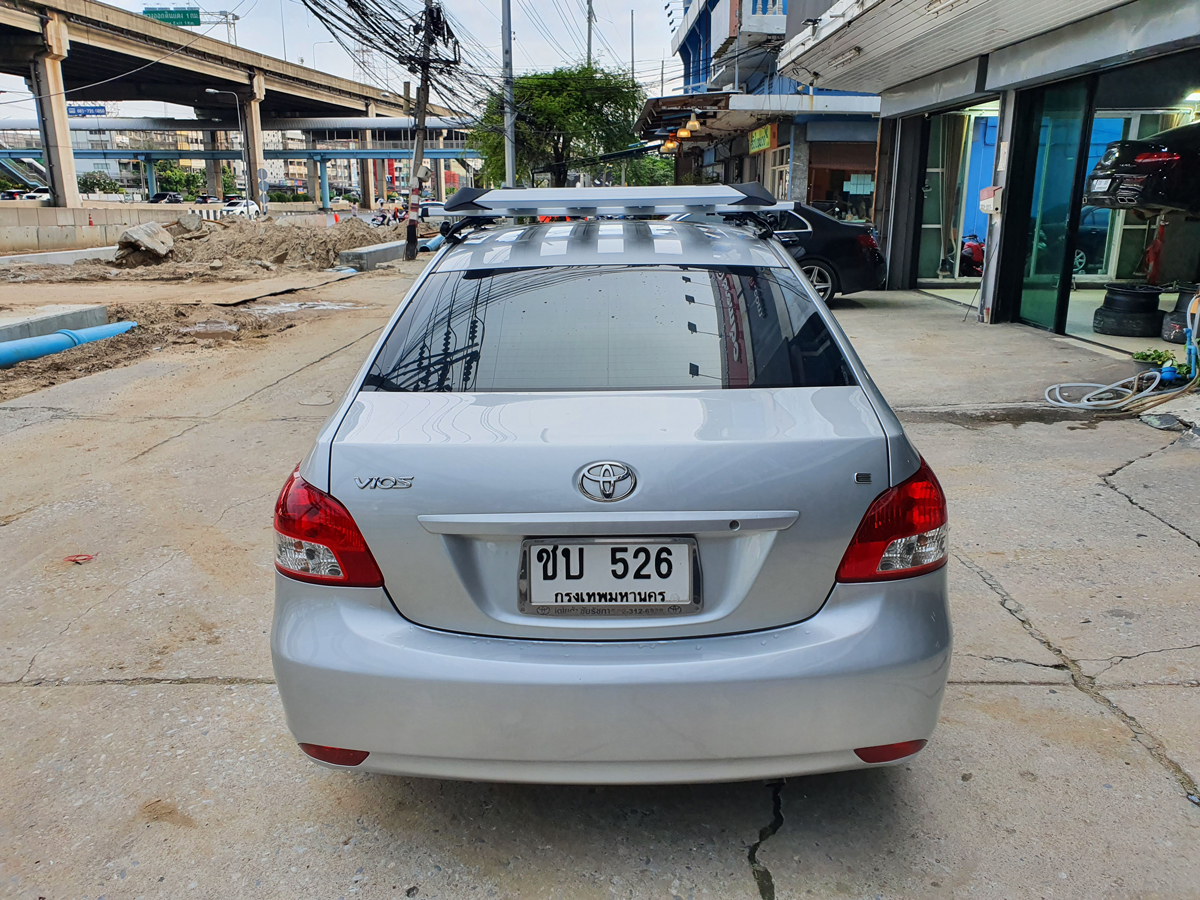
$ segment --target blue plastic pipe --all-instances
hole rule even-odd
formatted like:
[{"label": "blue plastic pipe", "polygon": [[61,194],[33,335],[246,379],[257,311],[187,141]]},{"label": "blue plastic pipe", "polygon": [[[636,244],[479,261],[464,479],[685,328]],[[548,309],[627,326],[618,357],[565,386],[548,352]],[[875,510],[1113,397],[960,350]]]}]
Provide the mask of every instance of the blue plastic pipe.
[{"label": "blue plastic pipe", "polygon": [[137,326],[136,321],[125,321],[77,330],[63,329],[52,334],[8,341],[0,343],[0,368],[8,367],[20,362],[54,354],[81,344],[103,339],[122,334]]}]

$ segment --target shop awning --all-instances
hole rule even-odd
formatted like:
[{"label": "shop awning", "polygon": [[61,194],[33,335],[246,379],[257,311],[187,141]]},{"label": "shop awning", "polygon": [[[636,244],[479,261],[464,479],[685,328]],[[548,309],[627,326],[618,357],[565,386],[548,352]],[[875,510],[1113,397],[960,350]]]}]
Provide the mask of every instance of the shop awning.
[{"label": "shop awning", "polygon": [[1015,43],[1126,4],[1127,0],[923,0],[897,3],[892,0],[837,0],[827,11],[790,37],[779,54],[779,71],[788,77],[818,87],[878,93]]},{"label": "shop awning", "polygon": [[878,96],[798,93],[794,94],[748,94],[737,92],[711,92],[652,98],[647,100],[635,126],[635,132],[644,140],[660,140],[683,124],[695,113],[701,124],[701,129],[681,142],[684,148],[705,148],[747,133],[764,122],[803,115],[879,115],[880,101]]}]

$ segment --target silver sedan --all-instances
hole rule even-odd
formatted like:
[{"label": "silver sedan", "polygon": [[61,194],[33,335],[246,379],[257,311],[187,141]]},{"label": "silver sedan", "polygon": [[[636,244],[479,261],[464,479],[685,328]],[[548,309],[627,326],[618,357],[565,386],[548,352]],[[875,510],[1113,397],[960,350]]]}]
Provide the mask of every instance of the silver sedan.
[{"label": "silver sedan", "polygon": [[920,751],[935,729],[952,651],[946,580],[946,498],[834,320],[783,247],[744,228],[686,222],[590,220],[511,227],[483,227],[448,240],[396,311],[345,398],[281,493],[276,510],[277,576],[271,647],[288,725],[304,752],[325,765],[412,776],[529,782],[628,783],[755,779],[897,763]]}]

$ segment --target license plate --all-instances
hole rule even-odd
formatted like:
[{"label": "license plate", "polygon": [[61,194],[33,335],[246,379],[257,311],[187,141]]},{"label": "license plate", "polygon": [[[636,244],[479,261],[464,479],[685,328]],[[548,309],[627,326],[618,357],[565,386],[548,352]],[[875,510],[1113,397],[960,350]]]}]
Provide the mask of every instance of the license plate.
[{"label": "license plate", "polygon": [[635,539],[579,539],[531,539],[523,542],[518,580],[519,610],[524,613],[544,617],[577,616],[602,617],[683,615],[698,612],[702,604],[699,558],[694,538]]},{"label": "license plate", "polygon": [[1096,179],[1092,181],[1091,189],[1095,193],[1100,193],[1108,191],[1112,180],[1107,178],[1103,179]]}]

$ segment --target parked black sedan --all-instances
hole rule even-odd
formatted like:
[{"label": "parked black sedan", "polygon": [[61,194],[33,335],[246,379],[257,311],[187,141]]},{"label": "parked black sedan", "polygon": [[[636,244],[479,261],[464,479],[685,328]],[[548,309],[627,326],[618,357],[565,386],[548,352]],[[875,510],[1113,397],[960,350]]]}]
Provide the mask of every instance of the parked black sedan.
[{"label": "parked black sedan", "polygon": [[[837,220],[814,208],[798,202],[784,202],[755,212],[769,223],[777,238],[789,251],[822,299],[827,301],[835,295],[882,289],[886,281],[886,263],[870,225]],[[692,220],[707,217],[694,214],[681,214],[668,218]]]},{"label": "parked black sedan", "polygon": [[1127,140],[1110,143],[1088,178],[1085,203],[1094,207],[1185,211],[1200,216],[1200,121],[1168,130],[1141,140]]}]

